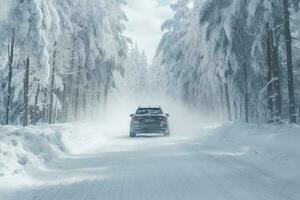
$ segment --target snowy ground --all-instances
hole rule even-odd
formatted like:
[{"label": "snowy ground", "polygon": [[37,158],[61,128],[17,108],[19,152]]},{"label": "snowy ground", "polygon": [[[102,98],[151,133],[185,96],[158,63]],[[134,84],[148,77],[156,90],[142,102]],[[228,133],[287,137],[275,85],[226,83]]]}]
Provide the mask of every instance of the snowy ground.
[{"label": "snowy ground", "polygon": [[196,135],[181,131],[169,138],[157,137],[143,137],[132,139],[128,138],[126,129],[115,133],[104,127],[91,128],[84,124],[45,126],[32,127],[26,129],[14,127],[0,127],[0,186],[1,200],[90,200],[98,199],[105,200],[196,200],[200,199],[211,200],[300,200],[300,194],[300,127],[295,126],[287,127],[248,125],[240,123],[230,124],[203,126]]}]

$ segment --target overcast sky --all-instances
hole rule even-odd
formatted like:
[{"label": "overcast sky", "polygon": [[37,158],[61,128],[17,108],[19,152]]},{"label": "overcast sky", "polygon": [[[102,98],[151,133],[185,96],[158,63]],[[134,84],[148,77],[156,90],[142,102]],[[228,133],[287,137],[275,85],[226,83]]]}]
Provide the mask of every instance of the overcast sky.
[{"label": "overcast sky", "polygon": [[153,57],[154,57],[157,46],[162,36],[162,33],[160,27],[163,21],[171,17],[172,13],[168,5],[170,0],[128,0],[128,4],[125,8],[125,11],[129,20],[127,27],[126,35],[130,37],[134,41],[132,42],[137,42],[138,46],[142,49],[144,49],[147,55],[149,65],[151,62]]},{"label": "overcast sky", "polygon": [[0,6],[1,4],[0,9],[0,21],[5,20],[7,16],[9,8],[9,4],[10,5],[7,0],[0,0]]}]

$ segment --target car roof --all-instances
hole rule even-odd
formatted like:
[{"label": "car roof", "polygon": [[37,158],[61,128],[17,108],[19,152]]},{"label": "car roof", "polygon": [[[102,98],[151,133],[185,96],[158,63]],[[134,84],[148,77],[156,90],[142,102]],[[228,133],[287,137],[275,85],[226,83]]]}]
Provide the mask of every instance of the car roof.
[{"label": "car roof", "polygon": [[145,106],[139,106],[138,109],[161,109],[161,106],[155,106],[157,107],[151,106],[147,106],[149,107]]}]

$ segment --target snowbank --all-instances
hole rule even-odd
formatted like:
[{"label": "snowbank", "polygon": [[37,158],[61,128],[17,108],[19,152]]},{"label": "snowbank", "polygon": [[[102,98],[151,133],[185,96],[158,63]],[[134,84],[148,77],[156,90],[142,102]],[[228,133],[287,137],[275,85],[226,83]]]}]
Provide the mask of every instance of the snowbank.
[{"label": "snowbank", "polygon": [[71,124],[45,125],[31,126],[27,128],[12,126],[0,126],[0,177],[20,175],[21,176],[26,176],[26,168],[35,167],[42,167],[47,162],[53,159],[72,154],[85,154],[92,153],[108,142],[110,133],[107,129],[99,125],[75,123],[77,124]]},{"label": "snowbank", "polygon": [[299,168],[300,164],[300,127],[296,125],[285,126],[261,125],[238,123],[229,123],[216,128],[209,129],[211,133],[208,137],[204,138],[205,142],[201,145],[205,145],[208,149],[206,153],[228,161],[237,158],[252,166],[253,170],[259,169],[276,174],[277,178],[287,182],[299,180],[300,176]]},{"label": "snowbank", "polygon": [[24,169],[28,166],[39,166],[42,162],[46,162],[66,151],[65,146],[62,141],[62,133],[52,128],[44,126],[30,127],[26,128],[11,126],[0,127],[0,178],[4,176],[17,175],[24,175]]}]

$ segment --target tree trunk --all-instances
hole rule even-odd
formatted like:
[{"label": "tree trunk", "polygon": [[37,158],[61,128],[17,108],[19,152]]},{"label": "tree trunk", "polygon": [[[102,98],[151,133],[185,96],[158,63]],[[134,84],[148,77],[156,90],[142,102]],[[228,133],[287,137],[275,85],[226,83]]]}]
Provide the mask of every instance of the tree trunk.
[{"label": "tree trunk", "polygon": [[98,104],[100,104],[101,92],[101,85],[100,81],[98,81],[97,94],[97,100]]},{"label": "tree trunk", "polygon": [[75,96],[75,121],[79,120],[78,119],[79,103],[79,92],[80,76],[80,68],[81,70],[80,66],[78,66],[77,73],[76,89]]},{"label": "tree trunk", "polygon": [[248,80],[247,67],[245,63],[244,68],[244,72],[245,88],[245,122],[248,123],[249,123],[249,97],[248,84]]},{"label": "tree trunk", "polygon": [[289,103],[289,109],[290,123],[296,123],[297,119],[296,114],[295,104],[294,85],[293,63],[292,52],[292,42],[290,28],[290,20],[289,5],[289,1],[287,0],[283,0],[284,17],[285,31],[286,51],[287,63],[288,79],[288,83]]},{"label": "tree trunk", "polygon": [[54,105],[53,115],[53,119],[52,123],[56,124],[54,123],[56,123],[58,113],[57,108],[57,98]]},{"label": "tree trunk", "polygon": [[86,87],[85,89],[82,93],[83,97],[82,95],[82,114],[85,115],[86,115],[87,111],[87,94]]},{"label": "tree trunk", "polygon": [[53,63],[51,75],[50,92],[50,99],[49,110],[48,123],[51,124],[53,123],[53,106],[54,92],[55,76],[55,68],[56,62],[55,64],[56,54],[56,50],[54,50],[53,59]]},{"label": "tree trunk", "polygon": [[102,82],[98,81],[97,94],[97,114],[100,115],[101,103],[101,83]]},{"label": "tree trunk", "polygon": [[71,66],[70,71],[68,77],[68,93],[67,97],[68,101],[68,105],[66,111],[67,120],[75,120],[75,104],[76,100],[75,93],[77,87],[76,84],[75,77],[77,78],[75,74],[74,75],[76,68],[75,60],[75,56],[76,48],[74,40],[73,43],[73,47],[71,53],[71,57],[70,64]]},{"label": "tree trunk", "polygon": [[64,85],[62,97],[62,110],[60,118],[60,120],[66,122],[67,120],[67,106],[68,108],[67,101],[67,80],[64,79],[63,83]]},{"label": "tree trunk", "polygon": [[220,102],[221,110],[222,120],[226,119],[225,118],[225,113],[224,106],[225,108],[224,103],[224,94],[222,81],[219,75],[217,75],[217,77],[219,81],[220,98]]},{"label": "tree trunk", "polygon": [[74,91],[73,76],[71,73],[68,77],[68,82],[67,87],[68,85],[67,98],[67,104],[69,105],[66,105],[66,120],[68,121],[73,119],[71,113],[72,113],[71,111],[73,107],[74,103],[73,92]]},{"label": "tree trunk", "polygon": [[23,125],[24,127],[28,126],[28,101],[29,85],[29,64],[30,66],[29,56],[26,60],[26,66],[24,78],[24,100],[23,104],[24,108]]},{"label": "tree trunk", "polygon": [[235,116],[235,120],[238,120],[238,110],[236,101],[234,101],[234,106]]},{"label": "tree trunk", "polygon": [[12,70],[14,58],[14,51],[15,33],[15,29],[13,29],[12,33],[12,37],[10,46],[9,57],[9,68],[8,81],[7,92],[6,109],[6,119],[5,124],[7,125],[9,124],[10,110],[10,104],[12,93],[11,87],[12,75]]},{"label": "tree trunk", "polygon": [[277,122],[277,123],[281,121],[282,119],[282,105],[281,94],[280,79],[280,75],[278,57],[278,47],[276,35],[274,30],[273,30],[270,38],[271,40],[272,47],[271,50],[272,63],[273,75],[274,80],[273,87],[274,92],[272,96],[273,97],[274,107],[274,114],[273,121]]},{"label": "tree trunk", "polygon": [[47,95],[48,97],[47,92],[48,92],[46,87],[45,89],[44,87],[44,92],[43,90],[44,96],[43,111],[43,122],[45,122],[46,124],[47,120],[47,115],[48,106],[47,97],[48,99]]},{"label": "tree trunk", "polygon": [[34,112],[34,120],[33,122],[35,126],[36,124],[37,123],[39,119],[38,120],[39,114],[39,109],[38,104],[39,98],[40,88],[40,84],[38,79],[38,84],[36,93],[35,97]]},{"label": "tree trunk", "polygon": [[104,111],[105,110],[107,105],[108,91],[108,83],[105,87],[104,92],[103,106]]},{"label": "tree trunk", "polygon": [[221,107],[222,111],[222,118],[224,121],[225,117],[225,111],[224,96],[224,91],[222,83],[220,81],[220,97],[221,105],[222,109]]},{"label": "tree trunk", "polygon": [[95,113],[96,109],[95,111],[96,106],[95,93],[95,83],[93,80],[92,85],[92,92],[91,103],[92,109],[91,110],[93,119],[95,117],[96,111]]},{"label": "tree trunk", "polygon": [[240,119],[243,119],[243,102],[241,99],[240,104],[240,105],[239,112],[240,110],[239,116],[240,114]]},{"label": "tree trunk", "polygon": [[227,114],[227,119],[230,121],[232,121],[231,109],[230,100],[228,86],[227,81],[224,85],[225,89],[225,98],[226,102]]},{"label": "tree trunk", "polygon": [[268,85],[267,89],[268,101],[268,109],[270,118],[270,122],[274,121],[273,120],[273,89],[272,70],[273,72],[272,67],[272,32],[270,28],[269,23],[266,24],[267,40],[267,55],[268,73],[267,81]]}]

